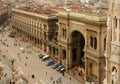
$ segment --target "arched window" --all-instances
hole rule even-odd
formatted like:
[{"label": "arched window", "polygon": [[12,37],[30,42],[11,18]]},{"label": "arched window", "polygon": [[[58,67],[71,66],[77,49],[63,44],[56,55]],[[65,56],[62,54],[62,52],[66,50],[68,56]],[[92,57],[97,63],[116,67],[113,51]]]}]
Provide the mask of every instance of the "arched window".
[{"label": "arched window", "polygon": [[90,44],[91,48],[96,49],[97,49],[97,38],[96,37],[90,36]]},{"label": "arched window", "polygon": [[64,31],[65,37],[65,39],[67,34],[66,33],[66,28]]},{"label": "arched window", "polygon": [[104,38],[104,51],[106,48],[106,38]]},{"label": "arched window", "polygon": [[117,21],[116,17],[114,18],[115,22],[115,28],[117,28]]},{"label": "arched window", "polygon": [[98,38],[94,37],[94,49],[97,49],[97,39]]},{"label": "arched window", "polygon": [[64,39],[64,29],[62,29],[62,36]]}]

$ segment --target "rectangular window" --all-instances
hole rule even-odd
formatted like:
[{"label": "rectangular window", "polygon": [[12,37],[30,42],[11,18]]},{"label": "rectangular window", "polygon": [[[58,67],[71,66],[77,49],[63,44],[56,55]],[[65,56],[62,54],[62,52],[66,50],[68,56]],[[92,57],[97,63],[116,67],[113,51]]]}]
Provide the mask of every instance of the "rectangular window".
[{"label": "rectangular window", "polygon": [[90,40],[90,45],[93,49],[93,37],[91,35]]},{"label": "rectangular window", "polygon": [[97,39],[98,38],[94,37],[94,49],[97,49]]}]

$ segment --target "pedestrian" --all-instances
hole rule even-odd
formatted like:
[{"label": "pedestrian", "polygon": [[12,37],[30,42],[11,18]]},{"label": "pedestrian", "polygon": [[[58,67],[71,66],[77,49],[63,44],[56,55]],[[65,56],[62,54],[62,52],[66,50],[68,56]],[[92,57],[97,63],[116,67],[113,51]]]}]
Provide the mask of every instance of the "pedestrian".
[{"label": "pedestrian", "polygon": [[53,80],[53,77],[49,78],[52,80]]},{"label": "pedestrian", "polygon": [[5,73],[4,77],[8,76],[7,75],[7,73]]},{"label": "pedestrian", "polygon": [[34,74],[33,73],[32,78],[35,78]]},{"label": "pedestrian", "polygon": [[28,57],[25,58],[28,59]]},{"label": "pedestrian", "polygon": [[47,76],[47,71],[46,74]]},{"label": "pedestrian", "polygon": [[14,60],[11,61],[13,66],[14,63]]},{"label": "pedestrian", "polygon": [[63,77],[64,75],[64,70],[62,73]]},{"label": "pedestrian", "polygon": [[11,80],[10,79],[10,84],[12,84]]},{"label": "pedestrian", "polygon": [[55,81],[53,81],[53,84],[55,84]]},{"label": "pedestrian", "polygon": [[58,80],[56,80],[56,84],[58,84]]},{"label": "pedestrian", "polygon": [[4,59],[6,55],[3,55]]},{"label": "pedestrian", "polygon": [[69,79],[71,80],[71,76]]},{"label": "pedestrian", "polygon": [[25,63],[25,66],[27,66],[27,63]]},{"label": "pedestrian", "polygon": [[6,46],[8,47],[10,45],[7,44]]}]

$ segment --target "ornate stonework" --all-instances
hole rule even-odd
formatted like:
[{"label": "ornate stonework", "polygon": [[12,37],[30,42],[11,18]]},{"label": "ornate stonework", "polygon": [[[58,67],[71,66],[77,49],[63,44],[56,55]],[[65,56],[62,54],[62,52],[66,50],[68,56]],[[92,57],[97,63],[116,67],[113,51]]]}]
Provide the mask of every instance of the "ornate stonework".
[{"label": "ornate stonework", "polygon": [[[107,44],[108,42],[106,52],[107,52],[106,55],[106,64],[107,68],[106,72],[107,84],[120,84],[120,79],[119,81],[120,77],[120,11],[119,7],[120,9],[120,4],[119,0],[110,0],[109,3],[109,12],[108,14],[110,17],[111,24],[108,24],[107,26],[108,30],[107,31]],[[111,29],[112,30],[109,30],[109,26]]]}]

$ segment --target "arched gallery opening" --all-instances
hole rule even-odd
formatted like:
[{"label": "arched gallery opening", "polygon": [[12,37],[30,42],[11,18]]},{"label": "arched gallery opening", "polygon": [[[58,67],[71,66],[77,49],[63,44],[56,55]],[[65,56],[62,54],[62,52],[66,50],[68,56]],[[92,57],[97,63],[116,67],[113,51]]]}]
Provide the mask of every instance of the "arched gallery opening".
[{"label": "arched gallery opening", "polygon": [[79,66],[83,68],[85,67],[84,53],[85,40],[83,35],[78,31],[75,31],[71,33],[71,53],[72,63],[72,67]]}]

